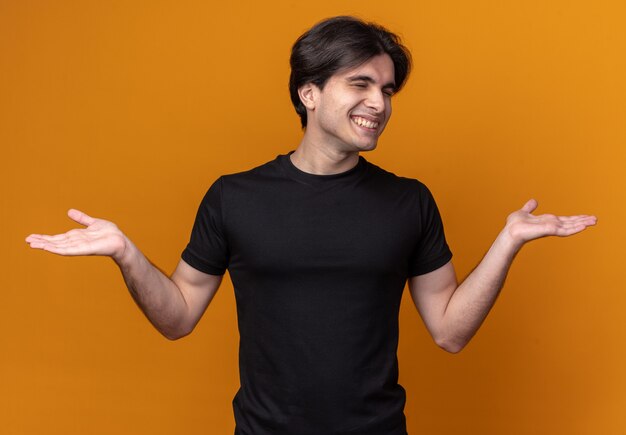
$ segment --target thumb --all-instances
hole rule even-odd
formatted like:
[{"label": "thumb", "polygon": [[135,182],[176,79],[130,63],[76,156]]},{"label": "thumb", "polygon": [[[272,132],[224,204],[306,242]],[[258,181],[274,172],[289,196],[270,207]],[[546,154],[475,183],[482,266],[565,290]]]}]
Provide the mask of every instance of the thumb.
[{"label": "thumb", "polygon": [[521,210],[524,212],[528,213],[532,213],[537,207],[538,206],[538,202],[534,199],[531,199],[525,203]]},{"label": "thumb", "polygon": [[70,209],[67,213],[69,218],[80,224],[86,226],[90,226],[97,220],[84,213],[78,210],[74,209]]}]

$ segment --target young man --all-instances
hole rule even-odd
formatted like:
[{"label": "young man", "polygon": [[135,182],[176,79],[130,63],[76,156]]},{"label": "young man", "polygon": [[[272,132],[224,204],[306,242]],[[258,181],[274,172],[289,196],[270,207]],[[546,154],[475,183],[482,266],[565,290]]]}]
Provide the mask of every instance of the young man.
[{"label": "young man", "polygon": [[31,235],[26,240],[33,247],[64,255],[108,255],[118,263],[131,294],[154,326],[170,340],[190,334],[213,297],[227,268],[231,274],[236,296],[240,337],[240,388],[233,402],[237,434],[359,434],[386,435],[407,434],[404,416],[405,391],[397,382],[398,315],[402,292],[407,281],[416,306],[435,342],[449,352],[459,352],[475,333],[495,301],[514,256],[525,242],[544,236],[568,236],[596,223],[593,216],[561,217],[531,214],[537,205],[534,199],[509,216],[504,228],[476,269],[459,286],[437,208],[427,188],[416,180],[398,177],[367,162],[359,152],[373,150],[391,115],[391,96],[402,87],[410,69],[410,56],[396,36],[381,27],[348,17],[337,17],[319,23],[299,38],[292,49],[290,93],[305,132],[297,150],[249,171],[221,177],[211,187],[200,205],[190,242],[170,279],[157,270],[114,224],[71,209],[68,216],[87,227],[56,236]]}]

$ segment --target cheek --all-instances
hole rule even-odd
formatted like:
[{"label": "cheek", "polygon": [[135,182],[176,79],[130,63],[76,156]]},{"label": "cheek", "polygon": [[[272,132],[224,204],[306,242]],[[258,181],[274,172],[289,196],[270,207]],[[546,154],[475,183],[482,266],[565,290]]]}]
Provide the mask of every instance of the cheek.
[{"label": "cheek", "polygon": [[340,103],[334,99],[325,99],[323,102],[322,106],[320,107],[323,112],[328,116],[337,116],[340,112],[341,114],[342,107]]},{"label": "cheek", "polygon": [[392,112],[392,106],[390,102],[389,102],[386,108],[386,122],[388,122],[391,116]]}]

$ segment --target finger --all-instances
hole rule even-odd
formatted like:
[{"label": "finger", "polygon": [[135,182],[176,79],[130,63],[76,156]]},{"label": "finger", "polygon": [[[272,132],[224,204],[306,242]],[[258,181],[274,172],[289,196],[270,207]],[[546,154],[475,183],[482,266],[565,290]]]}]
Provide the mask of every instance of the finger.
[{"label": "finger", "polygon": [[88,255],[88,251],[84,247],[78,246],[62,246],[50,244],[46,244],[39,248],[45,251],[56,254],[66,256],[73,256]]},{"label": "finger", "polygon": [[580,232],[584,230],[588,227],[595,224],[595,221],[574,221],[570,222],[562,222],[554,228],[554,234],[558,236],[567,236],[575,234]]},{"label": "finger", "polygon": [[31,243],[32,241],[36,241],[41,236],[37,234],[31,234],[25,238],[25,240],[27,243]]},{"label": "finger", "polygon": [[597,219],[595,216],[579,215],[577,216],[560,216],[557,218],[559,222],[564,223],[579,223],[584,224],[588,226],[590,225],[594,225],[597,223]]},{"label": "finger", "polygon": [[49,240],[53,237],[57,237],[58,239],[58,236],[43,235],[37,234],[33,234],[31,235],[30,235],[25,239],[27,243],[41,242],[45,242]]},{"label": "finger", "polygon": [[569,216],[556,216],[560,219],[580,219],[595,218],[595,216],[591,215],[571,215]]},{"label": "finger", "polygon": [[31,234],[24,239],[28,243],[35,241],[53,241],[64,240],[69,238],[74,235],[78,234],[82,231],[86,231],[83,229],[78,230],[74,229],[64,233],[54,235],[38,234]]},{"label": "finger", "polygon": [[43,249],[43,245],[44,247],[46,242],[36,239],[29,239],[31,240],[27,240],[27,242],[30,246],[31,248],[38,249]]},{"label": "finger", "polygon": [[37,240],[30,244],[31,248],[44,250],[45,251],[60,255],[70,256],[87,255],[93,254],[90,244],[80,243],[73,241],[67,241],[53,242],[42,240]]},{"label": "finger", "polygon": [[57,235],[42,235],[41,238],[42,240],[52,242],[63,241],[68,239],[68,238],[67,234],[59,234]]},{"label": "finger", "polygon": [[78,223],[83,225],[88,226],[92,225],[97,220],[78,210],[74,209],[70,209],[67,214],[71,219]]},{"label": "finger", "polygon": [[538,206],[538,202],[534,199],[531,199],[525,203],[521,210],[527,213],[532,213],[537,207]]},{"label": "finger", "polygon": [[29,238],[28,242],[31,248],[38,249],[44,249],[48,246],[54,244],[42,238]]},{"label": "finger", "polygon": [[66,233],[50,235],[44,234],[38,234],[35,236],[29,236],[30,240],[35,240],[45,242],[55,242],[53,243],[64,242],[70,240],[76,239],[81,237],[77,237],[78,231],[85,231],[83,230],[71,230]]},{"label": "finger", "polygon": [[555,235],[559,236],[560,237],[565,237],[576,234],[586,229],[587,227],[586,225],[578,224],[576,225],[572,225],[565,227],[561,227],[556,230]]}]

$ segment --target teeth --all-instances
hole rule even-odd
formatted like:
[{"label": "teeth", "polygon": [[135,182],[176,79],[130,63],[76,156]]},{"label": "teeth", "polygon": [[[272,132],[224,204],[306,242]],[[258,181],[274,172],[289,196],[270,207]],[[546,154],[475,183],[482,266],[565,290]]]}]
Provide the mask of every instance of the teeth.
[{"label": "teeth", "polygon": [[362,126],[368,128],[377,128],[378,124],[378,122],[370,121],[364,118],[360,117],[353,117],[352,119],[357,125]]}]

